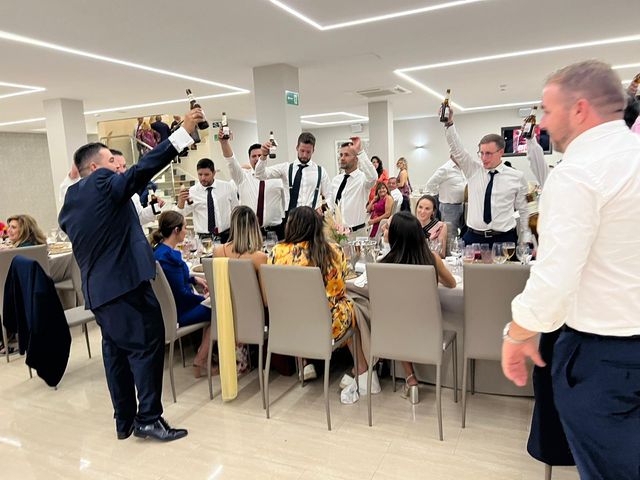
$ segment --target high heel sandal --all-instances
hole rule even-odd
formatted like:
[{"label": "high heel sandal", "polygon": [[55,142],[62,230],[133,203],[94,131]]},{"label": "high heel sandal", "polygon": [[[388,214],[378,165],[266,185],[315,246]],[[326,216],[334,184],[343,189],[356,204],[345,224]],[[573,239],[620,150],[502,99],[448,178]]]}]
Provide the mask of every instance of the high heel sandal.
[{"label": "high heel sandal", "polygon": [[414,405],[419,403],[419,395],[418,384],[414,385],[409,385],[408,382],[411,377],[417,380],[414,374],[412,374],[405,378],[405,384],[403,387],[402,394],[403,398],[409,399],[410,403]]}]

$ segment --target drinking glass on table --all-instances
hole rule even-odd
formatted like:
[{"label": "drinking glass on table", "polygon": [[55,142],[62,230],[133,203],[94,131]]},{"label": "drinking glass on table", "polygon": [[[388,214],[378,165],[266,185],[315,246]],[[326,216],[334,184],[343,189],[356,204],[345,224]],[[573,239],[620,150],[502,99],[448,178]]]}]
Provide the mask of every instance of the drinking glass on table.
[{"label": "drinking glass on table", "polygon": [[274,232],[268,232],[266,233],[265,242],[265,246],[269,252],[270,252],[277,243],[278,242],[276,233]]},{"label": "drinking glass on table", "polygon": [[206,255],[211,255],[213,252],[213,240],[210,238],[206,238],[206,237],[201,239],[203,252]]},{"label": "drinking glass on table", "polygon": [[464,247],[463,254],[463,262],[466,263],[473,263],[475,260],[475,246],[473,245],[468,245]]},{"label": "drinking glass on table", "polygon": [[492,253],[490,245],[487,243],[481,243],[480,246],[481,261],[485,264],[489,264],[493,263]]},{"label": "drinking glass on table", "polygon": [[505,252],[507,259],[509,262],[514,255],[515,253],[516,246],[514,242],[504,242],[503,244],[503,248]]},{"label": "drinking glass on table", "polygon": [[494,262],[498,264],[502,264],[505,263],[507,259],[505,251],[502,243],[494,243],[492,247],[492,254]]},{"label": "drinking glass on table", "polygon": [[440,252],[440,243],[438,239],[437,238],[435,239],[428,239],[427,241],[430,251],[434,253],[439,254]]},{"label": "drinking glass on table", "polygon": [[517,246],[516,251],[516,255],[522,265],[528,265],[532,257],[532,252],[530,246],[524,243],[522,243]]}]

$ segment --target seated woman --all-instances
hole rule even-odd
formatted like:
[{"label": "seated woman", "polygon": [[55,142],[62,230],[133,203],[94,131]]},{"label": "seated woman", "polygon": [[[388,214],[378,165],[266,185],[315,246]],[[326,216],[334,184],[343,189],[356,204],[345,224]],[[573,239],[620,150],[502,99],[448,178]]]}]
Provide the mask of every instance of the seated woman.
[{"label": "seated woman", "polygon": [[262,251],[263,241],[257,217],[253,210],[246,206],[238,206],[232,211],[228,242],[224,244],[216,246],[213,253],[215,257],[225,257],[237,259],[249,259],[254,263],[254,268],[258,271],[261,265],[266,264],[268,258],[266,254]]},{"label": "seated woman", "polygon": [[[332,315],[332,336],[334,340],[340,339],[351,326],[357,328],[355,320],[355,309],[352,301],[347,297],[345,280],[348,270],[344,254],[341,248],[337,245],[327,241],[323,229],[323,220],[312,208],[304,206],[297,208],[290,212],[285,229],[285,237],[283,242],[276,245],[273,249],[269,260],[270,264],[282,265],[315,266],[320,267]],[[368,366],[360,344],[358,346],[358,377],[360,393],[366,394]],[[303,374],[306,379],[316,377],[314,366],[310,364],[305,366]],[[380,387],[375,370],[372,379],[372,393],[380,393]],[[349,346],[353,356],[353,349],[350,341]],[[350,384],[344,388],[351,388]]]},{"label": "seated woman", "polygon": [[372,225],[370,236],[372,238],[376,236],[379,226],[380,220],[387,219],[393,214],[394,202],[393,198],[389,193],[387,185],[384,183],[379,182],[376,186],[376,192],[373,199],[367,206],[367,212],[371,212],[369,223],[367,224]]},{"label": "seated woman", "polygon": [[428,240],[437,240],[438,244],[438,253],[441,258],[445,258],[446,254],[447,238],[448,233],[446,223],[437,219],[436,201],[434,197],[430,195],[424,195],[417,201],[415,215],[419,221],[423,231],[424,237]]},{"label": "seated woman", "polygon": [[[251,260],[257,273],[261,265],[266,264],[268,258],[266,254],[261,251],[263,243],[262,235],[257,217],[253,210],[246,206],[239,206],[234,208],[231,215],[229,235],[229,241],[223,245],[216,246],[213,253],[214,257],[223,257],[237,259],[247,259]],[[249,351],[245,344],[237,344],[236,351],[237,371],[241,374],[249,370]],[[265,298],[264,292],[262,292],[263,302]]]},{"label": "seated woman", "polygon": [[[176,245],[184,240],[187,230],[183,215],[175,211],[164,211],[158,219],[158,229],[151,234],[151,242],[154,249],[154,256],[161,266],[170,286],[175,300],[179,326],[182,327],[198,323],[211,321],[211,309],[201,304],[205,297],[195,293],[192,288],[195,285],[199,285],[204,289],[205,295],[209,294],[206,281],[199,277],[190,276],[188,267],[182,259],[181,253],[176,249]],[[202,341],[193,363],[194,367],[194,377],[199,378],[202,374],[210,357],[208,347],[209,327],[205,327]]]},{"label": "seated woman", "polygon": [[46,244],[46,238],[44,234],[37,224],[35,220],[32,216],[25,214],[11,216],[7,220],[7,234],[14,247],[23,247],[41,245]]},{"label": "seated woman", "polygon": [[[448,270],[439,256],[435,255],[429,250],[427,242],[425,242],[421,224],[410,212],[404,211],[394,215],[389,227],[388,236],[391,250],[379,263],[387,263],[417,265],[433,265],[436,270],[436,278],[439,283],[448,288],[455,288],[457,282]],[[413,367],[410,362],[402,362],[406,377],[406,382],[403,392],[403,396],[410,399],[413,404],[418,403],[418,382],[414,374]]]}]

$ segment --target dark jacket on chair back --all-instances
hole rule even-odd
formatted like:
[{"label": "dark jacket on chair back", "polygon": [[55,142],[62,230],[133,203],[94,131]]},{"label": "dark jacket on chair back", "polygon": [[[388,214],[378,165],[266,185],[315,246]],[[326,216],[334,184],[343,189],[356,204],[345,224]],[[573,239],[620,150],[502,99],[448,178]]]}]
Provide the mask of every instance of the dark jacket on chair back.
[{"label": "dark jacket on chair back", "polygon": [[17,255],[12,261],[5,284],[3,314],[3,324],[8,331],[18,334],[20,354],[27,353],[26,364],[37,371],[38,375],[50,386],[56,386],[60,381],[65,371],[68,362],[71,340],[68,324],[53,281],[44,271],[37,261]]}]

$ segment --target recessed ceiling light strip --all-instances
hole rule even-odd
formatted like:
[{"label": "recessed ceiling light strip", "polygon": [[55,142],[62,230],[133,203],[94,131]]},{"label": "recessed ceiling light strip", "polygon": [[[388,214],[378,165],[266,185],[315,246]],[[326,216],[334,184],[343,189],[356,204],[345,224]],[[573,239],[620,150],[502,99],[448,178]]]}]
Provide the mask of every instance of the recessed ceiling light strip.
[{"label": "recessed ceiling light strip", "polygon": [[229,89],[237,92],[248,93],[248,90],[233,86],[200,78],[166,70],[135,63],[106,56],[66,47],[56,44],[35,39],[3,31],[0,31],[0,39],[30,45],[97,60],[155,73],[205,84]]},{"label": "recessed ceiling light strip", "polygon": [[489,1],[491,0],[457,0],[429,6],[425,7],[402,11],[338,23],[327,25],[322,25],[279,0],[268,0],[274,5],[278,7],[306,23],[321,31],[325,31],[349,27],[403,17],[408,16],[421,14],[443,9],[481,2]]}]

